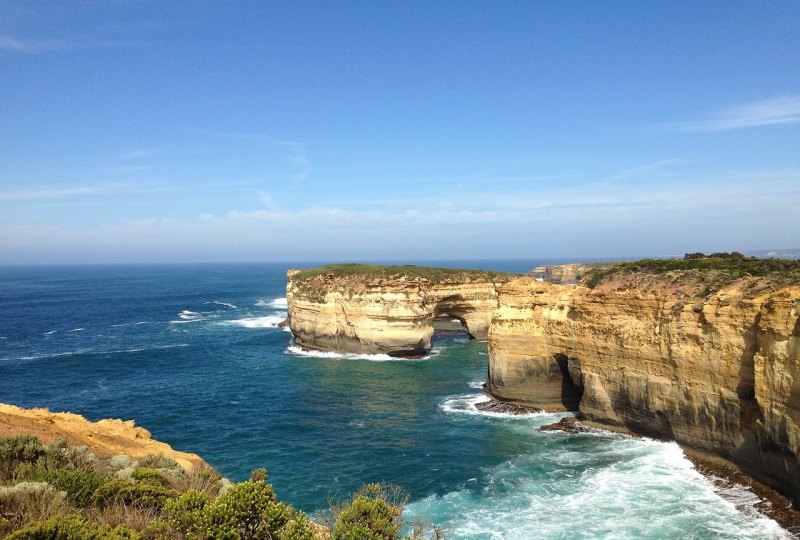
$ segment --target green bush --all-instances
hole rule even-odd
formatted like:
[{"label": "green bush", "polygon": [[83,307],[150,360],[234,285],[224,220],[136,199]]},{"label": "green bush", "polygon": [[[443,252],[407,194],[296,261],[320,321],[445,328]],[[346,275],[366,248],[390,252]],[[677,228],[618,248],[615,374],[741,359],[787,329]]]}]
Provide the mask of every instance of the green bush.
[{"label": "green bush", "polygon": [[139,534],[123,524],[112,529],[106,526],[100,526],[80,516],[72,514],[54,516],[45,520],[35,521],[29,524],[8,536],[6,540],[139,540]]},{"label": "green bush", "polygon": [[77,507],[82,508],[88,506],[92,501],[92,497],[96,490],[107,481],[105,478],[92,471],[77,469],[57,469],[55,470],[47,470],[36,473],[33,478],[37,480],[45,481],[57,488],[67,493],[68,501]]},{"label": "green bush", "polygon": [[45,448],[37,437],[28,435],[21,435],[17,436],[8,436],[0,437],[0,473],[6,480],[12,477],[17,466],[23,463],[34,464],[45,452]]},{"label": "green bush", "polygon": [[138,467],[131,473],[131,479],[140,484],[145,484],[167,488],[171,485],[169,480],[164,473],[159,470],[147,467]]},{"label": "green bush", "polygon": [[138,467],[161,470],[169,473],[173,476],[179,476],[184,474],[184,469],[174,459],[167,457],[162,454],[156,455],[148,455],[138,460]]},{"label": "green bush", "polygon": [[256,533],[265,521],[265,515],[275,503],[275,495],[270,485],[263,482],[249,480],[233,485],[227,492],[216,499],[210,506],[215,512],[217,508],[222,508],[227,515],[237,524],[239,534],[244,539],[256,538]]},{"label": "green bush", "polygon": [[164,511],[167,517],[167,523],[174,529],[181,532],[188,532],[195,533],[198,526],[202,524],[204,517],[203,512],[209,501],[207,496],[195,490],[189,490],[178,497],[178,498],[166,501],[164,507]]},{"label": "green bush", "polygon": [[100,508],[104,508],[115,503],[120,503],[139,508],[148,508],[161,511],[166,501],[177,497],[179,493],[175,490],[145,483],[134,484],[124,480],[115,478],[107,481],[96,489],[92,497],[92,503]]},{"label": "green bush", "polygon": [[278,535],[279,540],[316,540],[318,537],[314,527],[309,519],[305,514],[298,513],[280,529]]},{"label": "green bush", "polygon": [[356,493],[351,501],[334,511],[336,519],[334,524],[333,533],[334,540],[393,540],[399,538],[399,532],[404,524],[401,515],[407,496],[397,487],[380,484],[368,484]]},{"label": "green bush", "polygon": [[68,446],[67,440],[63,437],[59,437],[46,447],[44,455],[39,458],[40,469],[84,469],[89,470],[94,468],[98,461],[95,455],[85,446]]}]

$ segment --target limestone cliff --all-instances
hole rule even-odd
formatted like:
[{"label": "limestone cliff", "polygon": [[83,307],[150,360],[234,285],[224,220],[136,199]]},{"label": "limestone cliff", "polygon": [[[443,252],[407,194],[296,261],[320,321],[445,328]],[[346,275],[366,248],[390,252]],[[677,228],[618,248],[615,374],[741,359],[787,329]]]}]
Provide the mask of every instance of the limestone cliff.
[{"label": "limestone cliff", "polygon": [[383,353],[395,356],[416,357],[424,355],[430,348],[434,319],[445,315],[459,320],[472,337],[486,340],[492,312],[497,308],[497,286],[510,280],[515,276],[490,272],[395,266],[359,265],[336,265],[317,269],[288,271],[287,293],[289,325],[297,345],[308,349],[367,354]]},{"label": "limestone cliff", "polygon": [[539,266],[530,271],[528,275],[539,281],[558,284],[575,284],[583,278],[583,276],[592,270],[599,269],[603,269],[609,267],[613,263],[567,263],[569,264],[549,265]]},{"label": "limestone cliff", "polygon": [[499,287],[498,305],[489,328],[489,392],[499,399],[552,410],[579,410],[592,421],[625,427],[637,433],[672,439],[685,445],[722,456],[738,464],[745,471],[800,501],[800,286],[782,283],[777,288],[761,278],[746,277],[725,285],[707,296],[684,284],[682,274],[668,273],[655,277],[634,276],[604,283],[596,288],[558,286],[523,277]]},{"label": "limestone cliff", "polygon": [[98,456],[109,457],[126,454],[133,462],[145,456],[163,454],[179,463],[185,470],[190,471],[199,466],[206,466],[205,462],[195,454],[173,450],[168,444],[152,439],[150,432],[143,428],[135,426],[133,421],[107,419],[96,422],[90,422],[80,415],[62,412],[54,413],[42,408],[27,409],[0,403],[0,435],[20,435],[24,434],[37,436],[44,444],[48,444],[58,437],[64,437],[70,445],[85,445]]}]

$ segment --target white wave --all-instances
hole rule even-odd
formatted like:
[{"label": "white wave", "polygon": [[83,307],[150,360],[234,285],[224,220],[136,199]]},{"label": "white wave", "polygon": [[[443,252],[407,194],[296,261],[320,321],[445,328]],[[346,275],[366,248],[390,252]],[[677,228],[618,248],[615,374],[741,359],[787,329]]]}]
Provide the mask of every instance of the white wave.
[{"label": "white wave", "polygon": [[260,307],[266,307],[279,308],[285,309],[288,307],[288,303],[287,298],[283,297],[269,300],[259,300],[254,304]]},{"label": "white wave", "polygon": [[445,412],[452,413],[473,415],[500,418],[523,419],[537,419],[543,421],[536,424],[544,424],[558,421],[565,416],[572,416],[572,413],[564,412],[555,413],[541,412],[533,412],[517,414],[489,411],[484,411],[477,408],[476,405],[491,401],[491,398],[483,394],[464,394],[466,395],[453,396],[443,401],[440,405],[440,409]]},{"label": "white wave", "polygon": [[[515,539],[612,538],[623,540],[658,538],[787,539],[792,536],[779,527],[777,523],[762,516],[741,511],[715,493],[713,486],[694,469],[677,444],[634,438],[610,437],[593,446],[557,445],[517,456],[495,467],[484,469],[477,485],[460,488],[440,496],[434,495],[408,504],[406,511],[450,530],[454,539],[489,538]],[[753,498],[744,503],[752,506]]]},{"label": "white wave", "polygon": [[327,359],[346,360],[358,360],[381,361],[405,361],[401,358],[392,357],[386,354],[369,354],[347,353],[339,353],[327,351],[322,351],[306,350],[296,345],[292,345],[287,348],[287,352],[296,356]]},{"label": "white wave", "polygon": [[229,303],[218,301],[208,301],[210,302],[205,302],[205,304],[213,304],[218,305],[232,309],[236,309],[237,307],[236,305]]},{"label": "white wave", "polygon": [[53,331],[46,332],[42,335],[51,335],[57,333],[57,330],[51,330]]},{"label": "white wave", "polygon": [[151,322],[147,321],[139,321],[137,322],[131,323],[127,323],[115,324],[109,326],[111,327],[123,327],[137,325],[141,325],[148,324]]},{"label": "white wave", "polygon": [[68,330],[67,333],[78,332],[83,331],[86,329],[84,328],[76,328],[74,329]]},{"label": "white wave", "polygon": [[180,320],[171,320],[170,323],[173,324],[181,324],[195,322],[199,321],[204,320],[204,316],[202,314],[188,310],[184,310],[180,312],[178,316]]},{"label": "white wave", "polygon": [[468,383],[468,386],[473,389],[481,389],[485,387],[486,382],[482,380],[480,381],[472,381]]},{"label": "white wave", "polygon": [[286,317],[280,316],[264,316],[260,317],[254,317],[238,319],[237,320],[225,321],[219,324],[240,326],[247,328],[274,328],[284,321]]}]

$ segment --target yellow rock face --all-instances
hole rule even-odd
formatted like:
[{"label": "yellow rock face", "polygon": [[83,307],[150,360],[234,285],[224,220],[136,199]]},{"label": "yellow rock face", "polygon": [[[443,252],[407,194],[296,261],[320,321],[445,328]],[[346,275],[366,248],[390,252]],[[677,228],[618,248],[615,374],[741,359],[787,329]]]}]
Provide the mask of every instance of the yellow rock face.
[{"label": "yellow rock face", "polygon": [[195,454],[173,450],[169,445],[152,439],[150,432],[143,428],[135,426],[133,421],[110,419],[92,422],[79,415],[65,412],[53,413],[41,408],[25,409],[11,405],[0,404],[0,435],[20,435],[25,434],[37,436],[44,444],[48,444],[58,437],[64,437],[72,445],[86,445],[93,453],[107,458],[117,455],[127,455],[133,462],[148,455],[162,455],[176,460],[186,471],[191,471],[196,467],[205,465],[204,461]]},{"label": "yellow rock face", "polygon": [[301,288],[292,278],[294,272],[290,271],[287,292],[289,326],[297,344],[304,348],[316,350],[368,354],[389,354],[395,356],[420,356],[429,350],[435,317],[446,315],[461,321],[466,330],[476,339],[486,339],[492,313],[497,307],[497,282],[470,280],[454,280],[433,284],[424,279],[400,276],[391,278],[346,277],[332,276],[325,278],[321,288],[312,293]]},{"label": "yellow rock face", "polygon": [[620,425],[638,433],[665,438],[728,458],[754,476],[797,497],[800,491],[800,287],[790,287],[751,298],[734,284],[703,300],[681,299],[666,288],[645,293],[641,289],[595,290],[542,283],[529,278],[521,278],[499,287],[498,308],[493,314],[489,331],[489,392],[497,398],[550,410],[578,409],[589,418],[602,423]]}]

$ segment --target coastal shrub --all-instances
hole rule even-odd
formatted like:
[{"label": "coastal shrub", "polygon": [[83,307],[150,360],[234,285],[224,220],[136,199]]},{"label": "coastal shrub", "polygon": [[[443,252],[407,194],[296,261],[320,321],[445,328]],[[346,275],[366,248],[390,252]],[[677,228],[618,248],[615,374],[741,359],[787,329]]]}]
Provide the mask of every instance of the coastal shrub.
[{"label": "coastal shrub", "polygon": [[176,478],[169,476],[170,486],[171,487],[183,493],[192,490],[200,492],[212,497],[220,495],[224,483],[231,483],[220,476],[212,467],[206,466],[200,466],[187,473]]},{"label": "coastal shrub", "polygon": [[69,502],[75,506],[81,508],[88,506],[91,503],[93,495],[98,488],[106,482],[106,479],[93,471],[81,469],[56,469],[42,471],[34,475],[34,479],[47,482],[58,489],[66,492]]},{"label": "coastal shrub", "polygon": [[131,479],[137,483],[142,484],[147,484],[166,488],[171,487],[171,483],[169,479],[164,473],[159,470],[147,467],[137,467],[131,474]]},{"label": "coastal shrub", "polygon": [[64,437],[59,437],[49,444],[45,449],[44,455],[39,458],[40,469],[94,469],[98,463],[97,457],[85,446],[69,446],[67,441]]},{"label": "coastal shrub", "polygon": [[183,475],[185,471],[181,465],[177,463],[174,459],[167,457],[162,454],[156,455],[148,455],[138,460],[137,465],[140,468],[146,468],[159,470],[167,472],[173,476],[179,476]]},{"label": "coastal shrub", "polygon": [[21,464],[26,463],[31,464],[36,462],[39,458],[45,454],[45,449],[41,442],[37,437],[29,435],[19,435],[17,436],[8,436],[0,437],[0,474],[6,479],[11,479],[16,468]]},{"label": "coastal shrub", "polygon": [[407,499],[399,488],[378,484],[368,484],[358,491],[349,502],[334,510],[335,520],[333,531],[333,540],[393,540],[399,538],[399,533],[403,525],[403,521],[401,516],[403,507]]},{"label": "coastal shrub", "polygon": [[236,524],[239,533],[243,539],[256,538],[256,534],[269,515],[269,511],[275,504],[275,495],[270,485],[262,481],[254,481],[253,479],[233,485],[227,492],[216,499],[209,507],[211,511],[211,517],[218,518],[223,517],[218,513],[219,509]]},{"label": "coastal shrub", "polygon": [[102,509],[114,503],[119,503],[140,508],[150,508],[156,510],[161,510],[167,500],[177,497],[179,494],[176,490],[146,483],[134,484],[122,479],[114,478],[107,481],[96,489],[92,497],[92,503]]},{"label": "coastal shrub", "polygon": [[63,512],[68,506],[66,502],[66,493],[55,488],[46,482],[35,482],[25,481],[9,487],[0,487],[0,515],[4,516],[13,529],[29,521],[44,519]]},{"label": "coastal shrub", "polygon": [[196,528],[202,524],[203,518],[203,512],[210,499],[204,494],[195,490],[189,490],[178,497],[178,498],[166,501],[164,507],[164,512],[167,517],[167,523],[174,529],[181,532],[189,532],[194,533]]},{"label": "coastal shrub", "polygon": [[43,520],[38,520],[30,523],[8,536],[6,540],[139,540],[139,535],[135,531],[126,526],[119,526],[112,529],[106,526],[100,526],[76,514],[65,514],[56,516]]},{"label": "coastal shrub", "polygon": [[316,530],[310,519],[304,514],[298,513],[279,530],[278,535],[279,540],[316,540],[318,537]]}]

